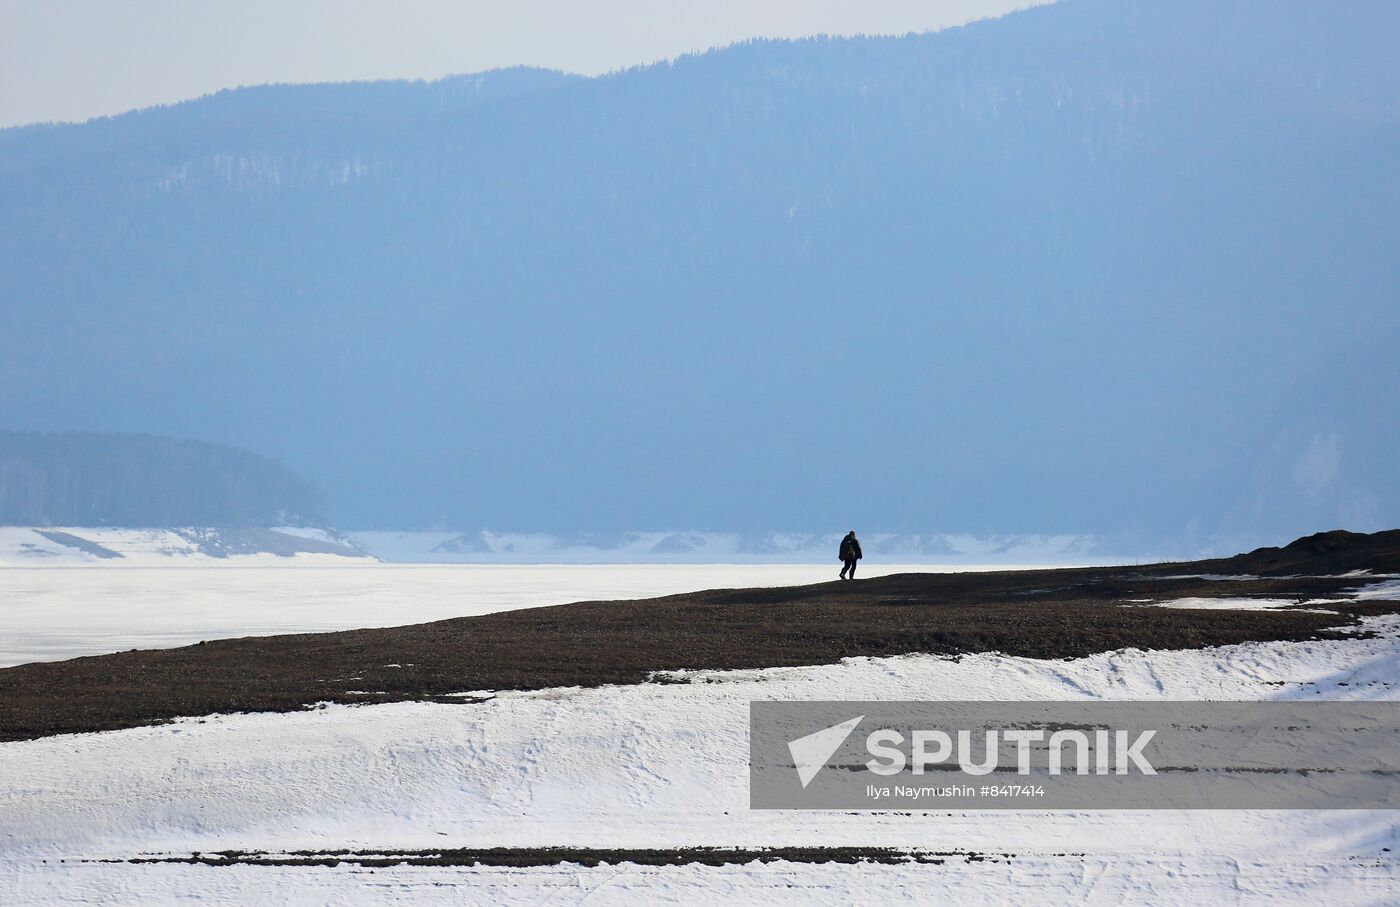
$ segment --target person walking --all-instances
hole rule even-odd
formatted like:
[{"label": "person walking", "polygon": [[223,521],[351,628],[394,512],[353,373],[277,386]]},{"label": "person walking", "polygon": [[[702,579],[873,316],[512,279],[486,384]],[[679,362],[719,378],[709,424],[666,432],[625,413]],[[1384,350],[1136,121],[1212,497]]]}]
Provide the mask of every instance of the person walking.
[{"label": "person walking", "polygon": [[844,563],[840,574],[841,579],[854,579],[857,562],[863,556],[860,544],[853,529],[841,541],[839,551],[839,559]]}]

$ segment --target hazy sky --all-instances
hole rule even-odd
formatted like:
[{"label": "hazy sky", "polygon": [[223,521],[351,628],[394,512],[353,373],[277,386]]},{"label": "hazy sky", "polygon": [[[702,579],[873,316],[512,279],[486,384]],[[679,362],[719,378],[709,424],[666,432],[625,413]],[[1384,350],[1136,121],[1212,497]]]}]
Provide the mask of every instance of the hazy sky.
[{"label": "hazy sky", "polygon": [[51,120],[76,120],[195,97],[224,88],[273,82],[304,82],[399,78],[428,78],[522,64],[593,74],[758,36],[791,37],[815,34],[894,34],[935,29],[1005,12],[1043,0],[702,0],[693,3],[652,0],[393,0],[0,0],[0,127]]}]

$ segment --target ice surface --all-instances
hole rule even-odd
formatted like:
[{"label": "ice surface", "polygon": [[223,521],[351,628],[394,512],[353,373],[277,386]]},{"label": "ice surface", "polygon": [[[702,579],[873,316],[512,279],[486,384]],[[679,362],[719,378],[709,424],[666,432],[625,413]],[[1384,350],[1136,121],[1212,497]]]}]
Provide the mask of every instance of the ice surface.
[{"label": "ice surface", "polygon": [[[639,598],[710,588],[786,585],[834,580],[840,566],[724,565],[543,565],[392,565],[331,556],[308,560],[279,558],[234,568],[206,559],[184,566],[112,568],[108,566],[0,568],[0,667],[139,648],[173,647],[215,638],[389,626],[575,601]],[[931,568],[888,564],[861,570],[864,577]]]}]

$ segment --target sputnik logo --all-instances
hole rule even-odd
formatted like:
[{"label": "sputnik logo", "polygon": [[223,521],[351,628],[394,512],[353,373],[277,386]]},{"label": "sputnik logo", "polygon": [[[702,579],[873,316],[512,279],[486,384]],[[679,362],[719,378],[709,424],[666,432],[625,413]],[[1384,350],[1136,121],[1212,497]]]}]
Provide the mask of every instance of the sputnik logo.
[{"label": "sputnik logo", "polygon": [[823,729],[789,742],[788,747],[801,782],[801,786],[805,789],[835,752],[845,741],[866,716],[862,715],[838,724]]}]

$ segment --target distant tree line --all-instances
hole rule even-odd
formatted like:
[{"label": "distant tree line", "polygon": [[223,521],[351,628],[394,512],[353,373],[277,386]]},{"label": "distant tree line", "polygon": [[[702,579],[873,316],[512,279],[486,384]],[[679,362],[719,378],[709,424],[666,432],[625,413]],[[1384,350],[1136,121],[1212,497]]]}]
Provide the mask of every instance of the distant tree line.
[{"label": "distant tree line", "polygon": [[281,464],[246,451],[202,442],[133,434],[0,432],[0,525],[36,525],[153,527],[186,526],[248,527],[317,522],[320,509],[317,490]]}]

